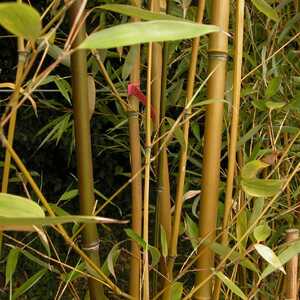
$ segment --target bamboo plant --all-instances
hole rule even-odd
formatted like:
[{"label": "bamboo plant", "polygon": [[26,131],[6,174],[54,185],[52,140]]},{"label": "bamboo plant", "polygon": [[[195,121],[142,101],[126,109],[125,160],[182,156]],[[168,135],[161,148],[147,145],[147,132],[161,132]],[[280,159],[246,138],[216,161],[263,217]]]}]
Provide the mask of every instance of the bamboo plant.
[{"label": "bamboo plant", "polygon": [[[223,102],[216,102],[207,106],[205,121],[203,164],[201,187],[201,195],[199,219],[199,238],[208,242],[215,240],[216,229],[217,210],[219,191],[220,165],[220,159],[222,139],[223,121]],[[210,35],[208,53],[209,58],[208,67],[208,72],[213,72],[212,76],[208,79],[207,94],[208,99],[215,99],[219,100],[224,98],[226,78],[226,67],[228,43],[228,36],[224,33],[228,31],[229,15],[229,1],[212,1],[212,18],[211,23],[219,26],[224,32],[214,33]],[[199,249],[200,254],[197,264],[198,271],[196,275],[196,285],[200,285],[211,274],[211,270],[214,266],[214,255],[208,246],[201,245]],[[212,281],[210,280],[201,286],[195,295],[195,299],[212,299]]]},{"label": "bamboo plant", "polygon": [[[92,153],[91,148],[90,123],[88,100],[88,80],[86,50],[76,50],[71,56],[72,89],[74,113],[74,121],[76,148],[77,171],[79,184],[80,206],[80,212],[84,215],[92,215],[95,208],[95,201],[94,190]],[[99,248],[99,239],[96,224],[87,224],[83,231],[84,249],[89,256],[96,265],[100,267]],[[91,299],[105,299],[103,286],[93,279],[89,279],[89,287]],[[75,1],[70,10],[71,24],[74,24],[77,19],[80,15],[82,5],[81,1]],[[86,33],[84,24],[81,25],[72,46],[76,48],[85,38]]]}]

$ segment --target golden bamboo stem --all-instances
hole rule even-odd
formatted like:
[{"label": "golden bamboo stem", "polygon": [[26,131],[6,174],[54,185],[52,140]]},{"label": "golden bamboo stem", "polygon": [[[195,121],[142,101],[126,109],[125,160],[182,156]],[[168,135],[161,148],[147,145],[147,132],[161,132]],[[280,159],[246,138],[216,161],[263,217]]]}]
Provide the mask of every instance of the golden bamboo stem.
[{"label": "golden bamboo stem", "polygon": [[[295,255],[287,264],[286,273],[287,273],[286,277],[285,288],[285,299],[288,300],[297,300],[298,298],[298,255]],[[286,240],[288,243],[293,242],[299,239],[299,230],[297,229],[288,229],[286,233]]]},{"label": "golden bamboo stem", "polygon": [[[219,187],[220,165],[220,156],[222,139],[223,115],[223,102],[219,102],[208,105],[206,114],[204,140],[204,155],[202,175],[202,192],[200,204],[199,223],[199,229],[200,239],[204,239],[208,242],[215,239]],[[209,65],[208,72],[215,71],[208,81],[208,99],[224,99],[224,95],[226,78],[226,66],[228,46],[228,39],[225,33],[228,29],[229,15],[229,0],[220,1],[214,0],[212,3],[212,23],[220,27],[224,31],[211,34],[209,40]],[[200,285],[205,282],[197,292],[193,298],[203,300],[211,299],[212,281],[207,279],[211,274],[214,263],[214,257],[213,253],[208,246],[203,245],[199,249],[202,253],[197,263],[198,271],[196,275],[196,285]]]},{"label": "golden bamboo stem", "polygon": [[[236,19],[235,38],[234,63],[233,86],[233,102],[231,110],[232,115],[230,133],[229,149],[228,154],[228,167],[226,187],[225,200],[225,208],[223,222],[223,230],[221,240],[222,245],[228,245],[228,226],[231,213],[234,181],[235,170],[236,166],[236,149],[238,137],[239,127],[239,117],[240,101],[241,81],[242,65],[243,55],[243,45],[244,23],[244,16],[245,0],[238,0],[236,6]],[[214,295],[213,299],[219,299],[220,295],[221,281],[217,278],[214,290]]]},{"label": "golden bamboo stem", "polygon": [[[129,109],[128,113],[129,123],[129,136],[130,142],[131,164],[132,183],[131,184],[132,206],[132,230],[141,236],[142,224],[142,177],[140,172],[139,172],[142,167],[141,157],[141,153],[139,121],[139,101],[133,96],[129,96]],[[130,274],[130,295],[135,299],[140,300],[140,288],[141,262],[141,253],[140,248],[136,242],[132,240],[131,247]],[[132,84],[139,84],[140,80],[140,45],[136,45],[131,47],[137,47],[137,53],[133,69],[131,73],[130,80]],[[140,0],[132,0],[131,4],[140,8],[141,4]],[[139,21],[134,17],[132,21]]]}]

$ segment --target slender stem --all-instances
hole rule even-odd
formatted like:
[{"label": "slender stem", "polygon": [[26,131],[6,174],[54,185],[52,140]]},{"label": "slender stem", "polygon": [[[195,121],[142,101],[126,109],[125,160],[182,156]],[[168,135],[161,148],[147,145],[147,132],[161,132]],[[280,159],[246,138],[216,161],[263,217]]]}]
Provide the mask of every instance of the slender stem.
[{"label": "slender stem", "polygon": [[[202,191],[200,204],[199,225],[199,229],[200,239],[205,239],[209,242],[214,240],[215,236],[217,215],[217,209],[219,189],[220,165],[220,156],[222,140],[223,114],[223,102],[217,102],[207,106],[205,124],[203,166],[202,173]],[[209,40],[209,72],[216,68],[215,72],[208,81],[208,99],[224,99],[224,95],[226,78],[226,66],[228,42],[228,36],[224,33],[228,31],[229,15],[229,0],[214,0],[212,3],[212,24],[219,26],[223,31],[211,34]],[[195,299],[211,299],[211,288],[212,284],[211,280],[207,280],[211,273],[214,265],[214,256],[212,251],[208,246],[202,245],[199,250],[203,250],[203,254],[199,258],[197,265],[198,271],[196,275],[196,285],[202,285],[195,295]]]},{"label": "slender stem", "polygon": [[[243,44],[244,22],[244,18],[245,0],[238,0],[236,7],[236,18],[235,39],[234,62],[233,87],[233,103],[231,111],[232,115],[229,146],[228,157],[228,167],[226,188],[225,201],[225,206],[223,222],[223,229],[222,233],[221,242],[224,246],[228,244],[228,224],[230,217],[232,205],[233,189],[234,183],[234,179],[236,164],[236,149],[238,137],[239,127],[239,117],[240,101],[241,81],[242,65],[243,55]],[[220,296],[221,282],[218,278],[215,285],[213,300],[214,299],[218,300]]]},{"label": "slender stem", "polygon": [[[139,124],[139,101],[133,96],[129,96],[129,109],[128,113],[129,125],[130,152],[131,158],[131,173],[132,181],[131,185],[132,205],[132,230],[140,236],[142,228],[142,177],[139,171],[142,167],[141,156],[140,133]],[[141,251],[139,246],[136,241],[132,241],[131,244],[130,277],[130,295],[135,299],[139,300],[141,287],[140,283],[141,267]],[[136,59],[131,73],[130,80],[132,84],[139,84],[140,80],[140,45],[135,45],[131,47],[136,47]],[[141,0],[131,0],[131,4],[140,7],[141,5]],[[131,21],[139,21],[136,17]]]},{"label": "slender stem", "polygon": [[[74,52],[71,56],[72,89],[74,113],[75,141],[77,168],[79,185],[80,205],[80,212],[84,215],[92,215],[95,207],[93,172],[92,152],[91,149],[90,122],[88,104],[86,100],[88,97],[87,65],[86,50],[79,50]],[[95,264],[100,268],[99,245],[99,239],[96,224],[86,224],[83,231],[84,246],[84,250]],[[96,300],[105,299],[103,286],[93,279],[88,280],[91,299]],[[78,23],[78,16],[82,11],[82,1],[79,0],[74,2],[70,10],[72,24]],[[85,27],[82,25],[72,45],[75,49],[85,38]],[[72,28],[74,31],[74,24]]]},{"label": "slender stem", "polygon": [[[146,113],[146,132],[145,155],[145,162],[144,185],[144,198],[143,205],[144,203],[143,220],[143,238],[148,245],[149,237],[149,199],[150,177],[151,155],[151,76],[152,54],[152,43],[149,43],[148,52],[148,60],[147,83],[147,90]],[[143,255],[144,259],[143,264],[144,264],[143,281],[143,300],[148,300],[150,296],[149,285],[149,264],[148,249],[145,249]]]},{"label": "slender stem", "polygon": [[[177,247],[179,232],[181,217],[183,203],[186,169],[187,158],[187,154],[189,139],[189,129],[190,123],[188,118],[191,113],[191,107],[190,105],[186,112],[184,118],[186,120],[183,127],[184,141],[184,147],[182,147],[180,154],[179,162],[179,166],[177,186],[175,204],[175,211],[174,222],[172,230],[172,236],[170,250],[170,256],[168,262],[168,267],[170,275],[173,271],[175,259],[177,255]],[[189,68],[187,87],[187,91],[186,104],[189,103],[193,96],[195,79],[197,64],[199,45],[200,38],[198,37],[193,40],[192,47],[191,60]],[[199,0],[198,5],[197,22],[202,23],[205,7],[205,1]]]}]

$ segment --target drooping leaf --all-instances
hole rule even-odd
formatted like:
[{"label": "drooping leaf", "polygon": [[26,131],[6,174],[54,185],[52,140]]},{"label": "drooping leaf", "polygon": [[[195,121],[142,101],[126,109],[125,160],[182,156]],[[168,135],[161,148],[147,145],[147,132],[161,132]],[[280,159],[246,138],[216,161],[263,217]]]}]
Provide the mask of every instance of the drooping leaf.
[{"label": "drooping leaf", "polygon": [[114,245],[112,249],[110,251],[106,259],[101,268],[101,270],[107,277],[110,273],[116,280],[116,275],[114,270],[114,266],[121,252],[121,251],[118,246],[118,244],[116,245]]},{"label": "drooping leaf", "polygon": [[8,257],[7,255],[7,260],[5,274],[5,287],[12,279],[12,277],[16,269],[17,264],[19,255],[20,252],[18,248],[12,248],[9,252]]},{"label": "drooping leaf", "polygon": [[125,80],[127,79],[131,72],[133,68],[134,64],[135,63],[138,51],[138,47],[136,46],[132,46],[127,54],[124,64],[122,68],[122,79]]},{"label": "drooping leaf", "polygon": [[[284,250],[279,253],[278,256],[277,256],[282,265],[286,264],[289,261],[294,257],[299,255],[300,251],[300,241],[296,241],[294,242],[293,242]],[[273,272],[277,270],[278,269],[271,264],[269,264],[265,269],[262,274],[261,277],[262,279],[266,277]]]},{"label": "drooping leaf", "polygon": [[243,254],[246,248],[248,236],[242,240],[241,238],[242,238],[247,231],[248,227],[248,220],[246,212],[244,208],[239,214],[237,218],[236,231],[237,236],[237,240],[241,240],[241,242],[239,244],[240,252]]},{"label": "drooping leaf", "polygon": [[251,226],[257,219],[261,213],[264,207],[265,202],[264,198],[256,198],[254,201],[252,212],[249,221],[249,225]]},{"label": "drooping leaf", "polygon": [[104,5],[97,7],[97,8],[114,12],[118,13],[132,17],[136,17],[141,19],[144,20],[172,20],[185,21],[185,19],[179,18],[171,15],[158,13],[154,12],[134,6],[129,5],[117,4],[106,4],[108,5]]},{"label": "drooping leaf", "polygon": [[271,228],[267,225],[269,224],[263,223],[265,224],[261,224],[256,227],[255,228],[253,233],[255,238],[258,243],[264,241],[269,237],[271,233]]},{"label": "drooping leaf", "polygon": [[268,84],[268,86],[266,90],[265,95],[268,98],[273,97],[278,92],[280,85],[281,81],[281,77],[278,76],[278,77],[273,78]]},{"label": "drooping leaf", "polygon": [[47,273],[47,269],[41,269],[41,270],[32,276],[27,280],[18,288],[17,288],[13,294],[12,299],[13,300],[17,299],[32,287]]},{"label": "drooping leaf", "polygon": [[180,300],[182,299],[183,287],[183,283],[179,282],[174,282],[176,283],[172,284],[171,291],[171,299],[174,300]]},{"label": "drooping leaf", "polygon": [[40,36],[42,27],[39,13],[35,9],[28,5],[20,3],[5,2],[0,4],[0,25],[10,32],[20,37],[24,37],[26,39],[34,40]]},{"label": "drooping leaf", "polygon": [[88,100],[89,114],[89,118],[91,119],[95,111],[96,97],[96,87],[94,78],[92,76],[88,75]]},{"label": "drooping leaf", "polygon": [[282,180],[270,179],[258,179],[254,178],[256,179],[242,179],[241,181],[241,185],[244,191],[249,195],[255,197],[270,197],[276,195],[281,189],[284,181]]},{"label": "drooping leaf", "polygon": [[269,18],[276,22],[279,21],[279,16],[276,11],[276,10],[271,7],[265,0],[252,0],[252,2],[258,10],[264,14]]},{"label": "drooping leaf", "polygon": [[234,282],[221,272],[216,272],[216,276],[230,289],[233,293],[241,298],[241,299],[245,300],[249,299],[247,297],[242,291]]},{"label": "drooping leaf", "polygon": [[83,41],[79,48],[86,49],[99,49],[112,48],[137,44],[143,43],[165,41],[169,41],[192,38],[210,33],[219,31],[219,27],[212,25],[201,25],[194,23],[178,21],[169,21],[162,20],[158,21],[136,22],[118,25],[92,34]]},{"label": "drooping leaf", "polygon": [[155,247],[150,245],[149,246],[148,248],[151,255],[151,266],[153,267],[157,265],[159,263],[161,255],[159,250]]},{"label": "drooping leaf", "polygon": [[272,250],[268,247],[264,245],[260,244],[255,244],[254,247],[259,254],[270,264],[276,269],[278,269],[284,273],[285,275],[286,273],[283,267],[282,268],[282,263],[280,260]]}]

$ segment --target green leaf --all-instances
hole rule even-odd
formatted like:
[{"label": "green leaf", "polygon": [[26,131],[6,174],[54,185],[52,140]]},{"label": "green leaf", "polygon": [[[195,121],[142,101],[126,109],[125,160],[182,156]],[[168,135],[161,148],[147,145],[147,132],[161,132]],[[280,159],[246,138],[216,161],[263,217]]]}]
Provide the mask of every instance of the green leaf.
[{"label": "green leaf", "polygon": [[269,18],[276,22],[280,19],[275,9],[274,9],[264,0],[252,0],[252,2],[257,9],[264,14]]},{"label": "green leaf", "polygon": [[4,219],[1,217],[10,218],[27,218],[34,217],[43,218],[45,215],[43,210],[38,204],[33,201],[23,197],[15,195],[3,193],[0,193],[0,220]]},{"label": "green leaf", "polygon": [[[248,220],[246,210],[245,212],[245,209],[238,214],[236,228],[237,240],[241,240],[241,239],[247,231],[248,227]],[[243,239],[239,245],[240,251],[242,253],[244,253],[247,243],[247,238]]]},{"label": "green leaf", "polygon": [[254,247],[259,254],[270,264],[276,269],[278,269],[284,273],[285,275],[286,273],[283,267],[282,268],[282,263],[280,260],[272,250],[268,247],[264,245],[260,244],[255,244]]},{"label": "green leaf", "polygon": [[150,252],[152,260],[151,262],[151,266],[153,266],[157,265],[160,259],[160,253],[158,249],[146,243],[144,239],[142,238],[131,229],[125,229],[126,234],[133,240],[137,242],[139,246],[143,248],[143,250],[147,250]]},{"label": "green leaf", "polygon": [[268,109],[272,110],[276,109],[280,109],[286,105],[286,103],[284,102],[267,101],[266,101],[265,104]]},{"label": "green leaf", "polygon": [[161,225],[160,224],[160,229],[161,229],[160,233],[161,243],[162,254],[165,259],[168,255],[168,244],[166,232],[163,226]]},{"label": "green leaf", "polygon": [[[182,130],[178,125],[174,130],[174,134],[177,140],[180,144],[182,148],[185,148],[185,142],[184,135]],[[166,117],[167,120],[170,126],[171,129],[174,126],[175,122],[172,118]]]},{"label": "green leaf", "polygon": [[[288,248],[282,251],[278,254],[278,258],[282,265],[286,264],[289,261],[300,253],[300,241],[294,241],[296,242],[292,242],[288,247]],[[278,269],[271,264],[269,264],[265,269],[262,274],[261,276],[262,280],[264,278],[276,270]]]},{"label": "green leaf", "polygon": [[226,256],[230,253],[229,260],[232,262],[237,263],[237,262],[242,266],[248,269],[257,273],[259,273],[259,271],[255,265],[248,259],[243,256],[239,252],[235,251],[232,252],[232,249],[229,247],[216,242],[208,243],[208,247],[214,252],[222,258]]},{"label": "green leaf", "polygon": [[[65,283],[71,282],[83,276],[85,276],[80,272],[85,272],[86,270],[86,265],[84,262],[80,263],[80,260],[75,267],[76,268],[72,270],[68,273],[62,273],[61,276],[62,281],[67,282]],[[105,275],[107,275],[106,273]]]},{"label": "green leaf", "polygon": [[241,171],[241,177],[244,179],[250,179],[255,178],[258,172],[263,169],[269,166],[269,165],[259,160],[254,160],[249,162],[245,165],[244,165]]},{"label": "green leaf", "polygon": [[264,224],[259,225],[256,227],[255,228],[253,233],[255,238],[258,243],[267,240],[271,233],[271,229],[266,223]]},{"label": "green leaf", "polygon": [[199,241],[198,243],[199,232],[198,225],[192,220],[188,214],[186,214],[185,221],[184,219],[185,223],[186,232],[188,236],[191,241],[191,243],[194,249],[195,249],[198,247]]},{"label": "green leaf", "polygon": [[171,299],[174,300],[180,300],[182,299],[183,287],[183,283],[179,282],[174,282],[176,283],[172,284],[171,291]]},{"label": "green leaf", "polygon": [[212,25],[202,25],[194,23],[179,21],[170,21],[162,20],[158,21],[136,22],[123,24],[111,27],[92,34],[83,41],[79,48],[84,49],[99,49],[112,48],[137,44],[143,43],[165,41],[169,41],[192,38],[210,33],[219,31],[219,27]]},{"label": "green leaf", "polygon": [[12,297],[12,300],[13,300],[17,299],[32,287],[47,273],[47,269],[41,269],[41,270],[32,276],[26,281],[20,287],[16,289]]},{"label": "green leaf", "polygon": [[11,281],[17,265],[19,255],[19,251],[20,252],[18,248],[14,248],[10,250],[7,259],[5,277],[5,286]]},{"label": "green leaf", "polygon": [[68,191],[67,191],[63,193],[61,197],[60,196],[59,201],[63,201],[70,200],[76,197],[76,195],[77,197],[79,193],[78,189],[73,189]]},{"label": "green leaf", "polygon": [[35,9],[28,5],[19,3],[8,2],[0,4],[0,25],[10,32],[20,37],[24,37],[26,39],[34,40],[40,36],[42,27],[39,13]]},{"label": "green leaf", "polygon": [[234,282],[221,272],[216,272],[215,274],[233,293],[241,298],[241,299],[245,300],[249,299],[247,297],[242,291]]},{"label": "green leaf", "polygon": [[126,57],[124,64],[122,68],[122,79],[125,80],[127,79],[131,72],[133,67],[136,60],[136,59],[138,52],[138,47],[136,46],[132,46],[129,51]]},{"label": "green leaf", "polygon": [[268,86],[265,93],[265,96],[269,98],[274,96],[278,92],[280,85],[281,81],[281,77],[276,77],[272,79],[268,84]]},{"label": "green leaf", "polygon": [[170,15],[152,12],[151,11],[136,7],[136,6],[125,5],[119,4],[106,4],[108,5],[103,5],[95,8],[111,11],[125,15],[132,17],[136,17],[145,20],[174,20],[185,21],[185,19],[180,18]]},{"label": "green leaf", "polygon": [[265,198],[258,198],[254,200],[253,209],[250,218],[249,223],[250,227],[257,219],[261,213],[264,207],[265,200],[263,199]]},{"label": "green leaf", "polygon": [[[90,216],[67,215],[69,216],[51,217],[38,218],[32,217],[0,217],[0,226],[11,226],[15,225],[19,226],[36,225],[43,225],[45,226],[62,224],[67,223],[71,223],[75,222],[88,224],[93,223],[113,224],[114,223],[129,223],[126,221],[120,221],[113,219],[102,217]],[[5,230],[10,230],[8,229],[5,228]]]},{"label": "green leaf", "polygon": [[117,244],[113,246],[113,247],[110,251],[102,267],[101,266],[101,270],[107,277],[110,273],[116,279],[115,271],[114,270],[114,266],[121,252],[122,251],[118,248],[118,244]]},{"label": "green leaf", "polygon": [[270,197],[276,195],[281,189],[284,181],[282,180],[270,179],[258,179],[254,178],[256,179],[242,179],[241,181],[241,185],[245,193],[246,193],[251,196],[256,197]]}]

